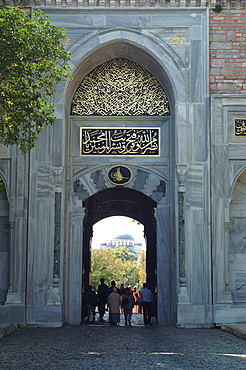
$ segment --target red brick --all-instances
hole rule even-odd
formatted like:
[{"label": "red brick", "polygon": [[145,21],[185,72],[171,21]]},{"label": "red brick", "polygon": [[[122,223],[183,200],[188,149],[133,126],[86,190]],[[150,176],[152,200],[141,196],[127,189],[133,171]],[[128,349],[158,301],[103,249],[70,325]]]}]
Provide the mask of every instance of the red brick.
[{"label": "red brick", "polygon": [[[211,91],[221,93],[245,93],[246,83],[246,70],[245,66],[246,52],[246,13],[245,9],[224,9],[221,14],[216,14],[210,9],[210,32],[211,48],[213,48],[213,66],[222,65],[224,60],[224,68],[214,68],[210,67],[210,87]],[[227,34],[226,43],[222,43],[225,32]],[[217,59],[219,62],[215,63]]]}]

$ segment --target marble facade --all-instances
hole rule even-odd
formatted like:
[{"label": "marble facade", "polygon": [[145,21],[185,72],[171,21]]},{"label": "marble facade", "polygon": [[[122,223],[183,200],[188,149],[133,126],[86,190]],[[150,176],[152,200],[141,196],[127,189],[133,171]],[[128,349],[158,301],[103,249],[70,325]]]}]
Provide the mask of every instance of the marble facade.
[{"label": "marble facade", "polygon": [[[246,261],[245,223],[246,151],[245,138],[234,138],[234,118],[246,116],[246,97],[229,95],[209,95],[209,50],[208,8],[139,8],[134,10],[129,8],[103,8],[44,7],[55,26],[67,28],[67,47],[71,52],[72,80],[58,85],[54,98],[57,121],[52,127],[47,127],[40,135],[36,148],[23,157],[16,148],[0,146],[0,175],[4,180],[7,190],[3,214],[9,216],[10,230],[10,241],[0,250],[1,266],[9,259],[0,288],[8,290],[4,304],[0,305],[0,321],[33,324],[41,326],[60,326],[66,323],[81,324],[81,306],[83,242],[83,222],[85,215],[84,200],[96,193],[112,187],[106,176],[108,168],[119,163],[129,166],[133,173],[133,179],[126,187],[142,192],[158,204],[155,210],[157,243],[157,258],[158,320],[160,324],[190,327],[209,327],[223,323],[242,321],[246,319]],[[71,101],[79,84],[87,74],[99,65],[114,58],[125,58],[131,60],[145,68],[158,79],[169,98],[170,117],[80,117],[70,116]],[[124,157],[82,158],[79,151],[79,129],[92,126],[127,127],[161,127],[161,157]],[[5,284],[7,274],[9,278],[8,289]]]}]

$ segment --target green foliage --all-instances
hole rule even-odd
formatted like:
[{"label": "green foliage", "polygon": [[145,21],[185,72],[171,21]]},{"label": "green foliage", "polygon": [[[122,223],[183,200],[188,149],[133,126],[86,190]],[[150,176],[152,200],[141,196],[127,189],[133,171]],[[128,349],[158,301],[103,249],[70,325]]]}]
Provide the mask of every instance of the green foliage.
[{"label": "green foliage", "polygon": [[70,53],[65,50],[62,41],[65,36],[65,30],[57,28],[53,26],[47,16],[41,10],[33,12],[32,19],[28,18],[24,12],[16,7],[6,7],[0,6],[0,68],[1,72],[0,81],[0,137],[5,145],[11,145],[16,144],[20,146],[20,150],[24,153],[35,146],[37,136],[43,129],[46,125],[53,124],[55,120],[54,113],[54,104],[48,101],[54,93],[56,84],[70,76],[68,62]]},{"label": "green foliage", "polygon": [[139,268],[138,269],[138,274],[140,285],[141,287],[146,281],[145,275],[146,263],[146,254],[144,250],[143,250],[139,253],[138,264]]},{"label": "green foliage", "polygon": [[107,284],[111,281],[115,279],[115,274],[114,259],[111,253],[110,254],[110,249],[105,250],[101,250],[95,249],[97,250],[92,250],[91,257],[91,276],[92,282],[91,282],[94,289],[96,289],[99,283],[100,279],[100,278],[104,278]]},{"label": "green foliage", "polygon": [[133,261],[133,257],[135,260],[135,255],[129,252],[126,247],[117,247],[114,249],[109,248],[105,250],[101,250],[97,249],[92,251],[91,256],[91,282],[94,289],[97,289],[101,276],[105,279],[105,283],[109,284],[114,279],[117,287],[122,283],[126,285],[137,285],[138,281],[138,267]]},{"label": "green foliage", "polygon": [[113,249],[112,248],[112,252],[111,252],[116,259],[120,259],[122,262],[129,261],[133,262],[136,258],[136,255],[130,252],[126,246],[122,246],[118,245]]},{"label": "green foliage", "polygon": [[126,285],[130,285],[132,287],[137,286],[138,289],[139,287],[139,270],[137,265],[134,265],[128,272],[128,273],[127,277],[128,281]]}]

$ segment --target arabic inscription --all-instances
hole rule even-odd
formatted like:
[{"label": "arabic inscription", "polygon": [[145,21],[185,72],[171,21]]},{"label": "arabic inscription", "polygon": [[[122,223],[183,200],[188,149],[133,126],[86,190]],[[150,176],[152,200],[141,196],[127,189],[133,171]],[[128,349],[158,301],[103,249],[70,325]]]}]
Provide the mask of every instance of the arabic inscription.
[{"label": "arabic inscription", "polygon": [[159,139],[159,128],[81,128],[81,150],[80,155],[83,156],[160,156]]},{"label": "arabic inscription", "polygon": [[234,130],[235,136],[246,136],[246,119],[235,119],[234,122]]},{"label": "arabic inscription", "polygon": [[161,85],[155,77],[143,67],[132,61],[121,58],[108,61],[96,68],[83,79],[73,97],[71,108],[71,115],[79,116],[83,115],[112,116],[166,116],[170,114],[168,98]]}]

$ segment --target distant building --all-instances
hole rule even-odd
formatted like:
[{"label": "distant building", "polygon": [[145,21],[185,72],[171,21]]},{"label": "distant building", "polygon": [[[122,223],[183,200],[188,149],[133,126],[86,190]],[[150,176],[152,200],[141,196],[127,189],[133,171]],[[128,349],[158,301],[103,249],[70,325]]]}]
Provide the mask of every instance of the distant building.
[{"label": "distant building", "polygon": [[128,248],[130,252],[135,254],[138,255],[138,254],[143,248],[142,243],[141,243],[133,238],[131,235],[127,234],[121,234],[121,235],[114,237],[116,238],[106,240],[106,242],[101,243],[99,247],[101,249],[114,248],[119,245],[120,246],[124,246]]}]

